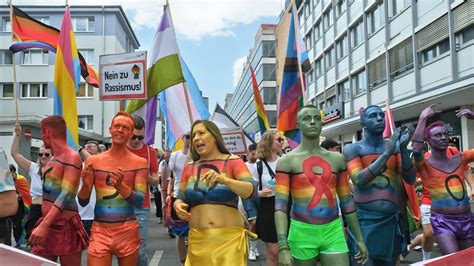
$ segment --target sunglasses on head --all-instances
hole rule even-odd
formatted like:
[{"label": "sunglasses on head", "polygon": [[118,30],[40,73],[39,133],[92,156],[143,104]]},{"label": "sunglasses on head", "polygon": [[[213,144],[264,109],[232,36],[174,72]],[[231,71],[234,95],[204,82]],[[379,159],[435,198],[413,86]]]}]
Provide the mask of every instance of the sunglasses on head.
[{"label": "sunglasses on head", "polygon": [[279,137],[274,140],[278,141],[279,143],[283,143],[284,142],[284,138],[283,137]]},{"label": "sunglasses on head", "polygon": [[52,154],[49,153],[39,153],[39,157],[48,157]]},{"label": "sunglasses on head", "polygon": [[136,139],[140,140],[140,141],[144,139],[144,136],[140,135],[141,136],[134,135],[130,138],[133,140],[137,140]]}]

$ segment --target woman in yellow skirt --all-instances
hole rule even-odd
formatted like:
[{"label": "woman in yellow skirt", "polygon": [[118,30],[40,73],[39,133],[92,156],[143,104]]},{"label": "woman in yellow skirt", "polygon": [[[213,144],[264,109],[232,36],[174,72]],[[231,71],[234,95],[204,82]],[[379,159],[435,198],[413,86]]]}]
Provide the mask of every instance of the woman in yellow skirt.
[{"label": "woman in yellow skirt", "polygon": [[213,122],[205,120],[199,120],[193,123],[191,130],[191,153],[193,162],[187,164],[182,174],[178,198],[174,203],[174,207],[179,218],[190,221],[190,227],[188,245],[188,253],[185,265],[217,265],[222,266],[247,265],[247,253],[248,247],[247,237],[248,231],[244,229],[244,220],[238,209],[238,197],[245,199],[251,197],[256,197],[256,185],[246,165],[238,156],[232,155],[226,148],[219,129]]}]

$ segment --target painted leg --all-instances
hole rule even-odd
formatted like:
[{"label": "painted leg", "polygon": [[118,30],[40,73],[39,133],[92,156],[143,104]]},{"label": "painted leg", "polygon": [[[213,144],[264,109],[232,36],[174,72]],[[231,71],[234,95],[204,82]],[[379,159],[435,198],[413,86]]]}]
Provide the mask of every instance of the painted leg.
[{"label": "painted leg", "polygon": [[458,240],[458,245],[460,250],[463,250],[474,246],[474,240],[472,239],[466,239],[462,240]]},{"label": "painted leg", "polygon": [[313,266],[317,265],[317,257],[311,259],[305,260],[300,260],[293,257],[293,265],[296,266]]},{"label": "painted leg", "polygon": [[278,263],[278,244],[276,243],[267,243],[269,242],[265,243],[267,252],[266,263],[267,266],[276,266]]},{"label": "painted leg", "polygon": [[[39,256],[48,260],[55,262],[57,262],[58,257],[56,256],[51,256],[41,255],[37,255]],[[38,254],[34,254],[36,255]]]},{"label": "painted leg", "polygon": [[[88,254],[87,259],[87,265],[106,266],[111,266],[112,264],[112,254],[108,254],[104,256],[100,257],[97,257],[90,254]],[[131,264],[134,265],[136,264]]]},{"label": "painted leg", "polygon": [[186,258],[187,254],[187,247],[185,243],[185,238],[183,237],[177,237],[177,238],[176,242],[179,259],[183,265]]},{"label": "painted leg", "polygon": [[338,253],[334,254],[320,254],[321,265],[324,266],[332,266],[336,265],[347,266],[349,265],[349,258],[348,253]]},{"label": "painted leg", "polygon": [[68,266],[81,266],[81,260],[82,250],[81,252],[60,256],[60,261],[61,265]]},{"label": "painted leg", "polygon": [[457,241],[455,235],[442,234],[441,235],[437,235],[435,236],[439,247],[441,251],[442,254],[445,255],[453,253],[459,251],[459,249]]},{"label": "painted leg", "polygon": [[135,252],[125,257],[119,258],[118,259],[118,264],[121,266],[135,265],[137,264],[138,256],[138,250],[135,251]]}]

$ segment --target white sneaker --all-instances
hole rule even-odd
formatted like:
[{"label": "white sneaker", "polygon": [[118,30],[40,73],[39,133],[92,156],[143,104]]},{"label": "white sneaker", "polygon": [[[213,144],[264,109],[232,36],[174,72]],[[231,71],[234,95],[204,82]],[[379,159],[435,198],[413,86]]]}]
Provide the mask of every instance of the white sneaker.
[{"label": "white sneaker", "polygon": [[259,253],[257,247],[255,246],[254,252],[256,257],[259,257]]},{"label": "white sneaker", "polygon": [[249,252],[248,259],[252,261],[256,261],[256,255],[254,250],[250,250]]}]

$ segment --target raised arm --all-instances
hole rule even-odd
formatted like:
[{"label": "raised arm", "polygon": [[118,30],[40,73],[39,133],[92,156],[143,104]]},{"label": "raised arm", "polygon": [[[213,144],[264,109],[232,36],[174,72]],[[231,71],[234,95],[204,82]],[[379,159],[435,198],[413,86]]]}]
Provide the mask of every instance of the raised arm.
[{"label": "raised arm", "polygon": [[14,135],[11,147],[11,155],[20,168],[24,169],[23,170],[29,172],[30,168],[32,162],[24,157],[19,152],[20,141],[21,127],[18,123],[17,125],[16,123],[14,131]]},{"label": "raised arm", "polygon": [[82,186],[77,195],[79,204],[83,207],[85,207],[89,202],[91,193],[94,183],[94,178],[93,167],[91,159],[86,159],[86,161],[85,168],[84,168],[81,174]]},{"label": "raised arm", "polygon": [[441,112],[434,109],[434,105],[430,105],[430,106],[424,109],[421,114],[419,118],[417,126],[411,140],[412,142],[412,147],[416,157],[417,153],[422,154],[425,140],[424,132],[426,128],[426,124],[428,119],[434,115]]},{"label": "raised arm", "polygon": [[275,200],[275,223],[277,234],[279,255],[278,253],[278,259],[279,265],[286,266],[291,265],[292,259],[288,244],[288,210],[288,205],[290,193],[290,178],[291,164],[289,155],[285,155],[278,160],[276,169]]},{"label": "raised arm", "polygon": [[401,166],[402,178],[409,184],[414,184],[416,179],[417,172],[415,167],[410,156],[407,146],[413,134],[414,130],[413,126],[409,125],[401,132],[400,136],[399,147],[401,159]]}]

